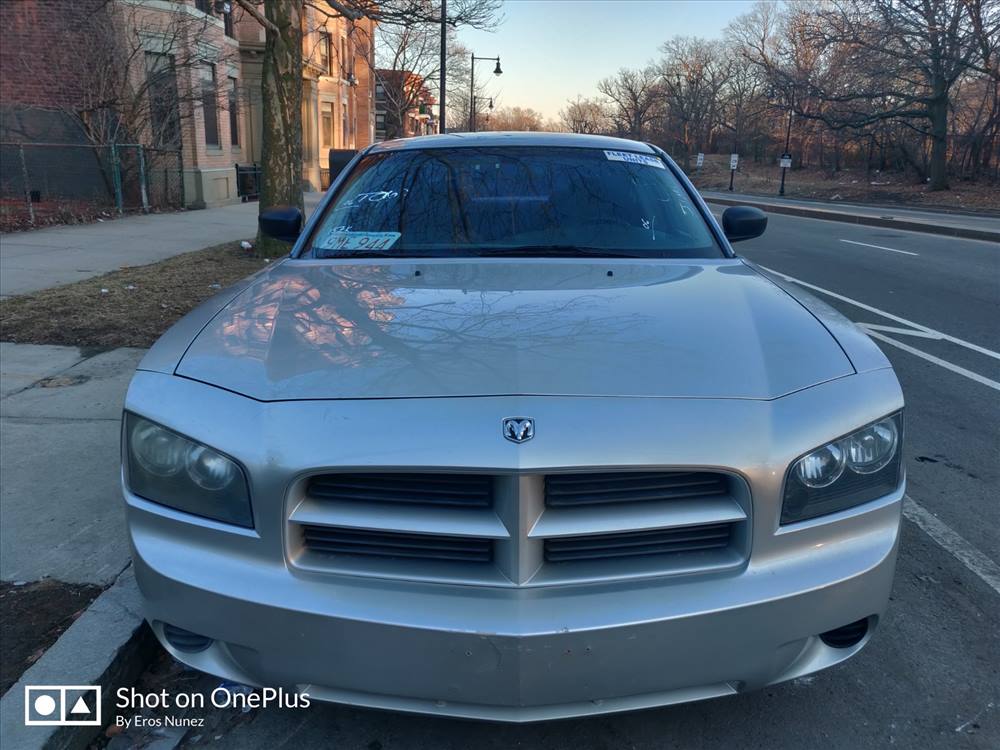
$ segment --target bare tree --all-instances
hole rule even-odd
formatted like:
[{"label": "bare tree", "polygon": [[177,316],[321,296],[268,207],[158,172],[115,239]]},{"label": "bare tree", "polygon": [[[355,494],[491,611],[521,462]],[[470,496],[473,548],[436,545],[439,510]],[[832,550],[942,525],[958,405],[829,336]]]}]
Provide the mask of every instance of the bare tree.
[{"label": "bare tree", "polygon": [[[983,55],[981,27],[991,23],[982,17],[988,5],[966,0],[830,0],[801,24],[803,42],[815,51],[817,65],[797,82],[823,106],[805,106],[798,100],[794,108],[799,115],[820,120],[833,129],[851,128],[859,129],[881,120],[899,120],[930,137],[929,190],[947,190],[948,117],[952,90],[958,80],[970,70],[988,71]],[[758,60],[778,79],[788,74],[773,68],[769,60]],[[836,76],[825,75],[833,66],[839,72]],[[994,20],[990,36],[1000,31]]]},{"label": "bare tree", "polygon": [[640,70],[620,69],[616,75],[604,79],[598,83],[598,91],[610,101],[612,120],[619,134],[639,141],[646,136],[648,127],[654,118],[656,106],[662,101],[662,87],[660,78],[654,68],[650,66]]},{"label": "bare tree", "polygon": [[379,29],[376,35],[376,80],[380,83],[386,111],[386,138],[391,139],[405,135],[404,123],[409,113],[417,109],[427,98],[427,88],[436,87],[435,81],[440,71],[439,37],[438,30],[429,24],[403,24],[394,26],[388,25]]},{"label": "bare tree", "polygon": [[[262,92],[263,100],[262,171],[263,175],[259,211],[282,205],[303,206],[301,173],[302,167],[301,123],[303,14],[306,4],[321,18],[344,18],[353,23],[366,20],[382,26],[426,24],[441,24],[441,6],[432,0],[235,0],[238,4],[265,28]],[[500,0],[449,0],[446,23],[454,28],[463,25],[489,29],[499,21]],[[258,236],[258,251],[268,254],[282,250],[272,239]]]},{"label": "bare tree", "polygon": [[662,57],[658,67],[667,116],[673,123],[672,131],[674,140],[681,144],[685,170],[689,167],[689,159],[692,149],[701,150],[710,140],[721,114],[722,92],[732,73],[732,67],[727,65],[720,43],[699,38],[677,36],[661,46]]},{"label": "bare tree", "polygon": [[500,131],[540,131],[549,129],[542,114],[531,108],[514,106],[512,107],[498,108],[490,112],[488,121],[483,123],[485,130]]},{"label": "bare tree", "polygon": [[559,113],[559,126],[564,130],[569,132],[589,134],[598,134],[609,133],[612,129],[611,120],[605,104],[599,100],[582,98],[578,95],[575,100],[568,100],[566,106]]},{"label": "bare tree", "polygon": [[[207,65],[221,64],[232,59],[232,52],[209,53],[214,47],[203,43],[211,27],[208,17],[180,12],[142,13],[136,4],[106,2],[87,18],[85,28],[67,26],[59,32],[81,36],[85,48],[74,75],[75,95],[59,99],[57,104],[39,108],[58,112],[75,125],[90,143],[96,145],[145,142],[157,146],[180,148],[180,124],[206,106],[219,110],[227,106],[215,89],[202,85],[200,74]],[[36,50],[23,50],[17,61],[28,74],[37,63]]]}]

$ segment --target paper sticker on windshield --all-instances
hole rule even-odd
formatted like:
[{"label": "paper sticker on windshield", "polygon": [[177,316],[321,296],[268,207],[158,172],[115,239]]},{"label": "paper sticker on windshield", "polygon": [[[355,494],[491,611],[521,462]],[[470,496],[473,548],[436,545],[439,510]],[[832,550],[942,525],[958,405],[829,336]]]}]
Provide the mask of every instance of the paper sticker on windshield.
[{"label": "paper sticker on windshield", "polygon": [[604,150],[607,160],[619,161],[656,167],[656,168],[665,169],[663,162],[658,157],[650,155],[631,152]]},{"label": "paper sticker on windshield", "polygon": [[349,251],[360,250],[378,250],[383,251],[392,247],[402,234],[398,232],[372,232],[335,230],[324,236],[319,245],[326,250],[345,250]]}]

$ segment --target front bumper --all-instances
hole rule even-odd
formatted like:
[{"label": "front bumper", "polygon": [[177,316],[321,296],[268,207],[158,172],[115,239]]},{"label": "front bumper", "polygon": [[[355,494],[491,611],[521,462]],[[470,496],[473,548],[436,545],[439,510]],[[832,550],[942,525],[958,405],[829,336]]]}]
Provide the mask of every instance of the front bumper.
[{"label": "front bumper", "polygon": [[[182,378],[139,372],[130,387],[126,408],[241,459],[251,480],[255,529],[236,529],[125,495],[136,574],[152,627],[174,657],[196,668],[244,683],[306,691],[314,698],[402,711],[506,721],[531,721],[636,709],[730,694],[811,673],[856,654],[869,638],[845,650],[827,647],[817,635],[865,618],[875,626],[888,601],[895,564],[903,489],[859,507],[784,527],[779,525],[781,486],[788,464],[803,452],[903,407],[902,397],[891,369],[844,378],[772,401],[513,397],[389,401],[260,403]],[[440,467],[444,456],[449,471],[478,468],[537,474],[551,467],[661,467],[702,467],[736,474],[746,481],[752,496],[752,532],[745,563],[733,570],[537,587],[475,585],[350,575],[297,567],[287,545],[287,493],[293,479],[320,468]],[[528,413],[547,429],[520,447],[499,437],[500,417]],[[209,637],[213,644],[199,653],[181,652],[165,641],[163,623]],[[594,439],[593,423],[618,440]],[[455,424],[454,430],[426,430],[425,424]]]},{"label": "front bumper", "polygon": [[[738,575],[709,579],[650,581],[627,586],[582,586],[543,592],[512,589],[468,592],[468,587],[406,584],[374,580],[311,580],[295,575],[281,563],[266,568],[198,544],[178,542],[170,523],[132,497],[131,524],[137,578],[146,603],[146,615],[165,648],[190,666],[239,682],[304,690],[313,698],[402,711],[505,721],[532,721],[645,708],[725,695],[797,677],[840,662],[860,650],[869,638],[848,649],[833,649],[820,642],[818,634],[869,616],[874,626],[888,601],[896,556],[902,490],[839,522],[836,543],[806,546],[796,555],[749,567]],[[163,638],[162,622],[214,638],[210,648],[195,654],[178,651]]]}]

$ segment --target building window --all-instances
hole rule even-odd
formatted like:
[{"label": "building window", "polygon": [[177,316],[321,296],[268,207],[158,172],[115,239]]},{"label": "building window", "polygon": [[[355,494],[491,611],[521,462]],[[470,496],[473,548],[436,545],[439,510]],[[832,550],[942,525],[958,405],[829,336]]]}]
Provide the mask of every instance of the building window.
[{"label": "building window", "polygon": [[214,0],[195,0],[195,7],[204,13],[208,14],[212,14]]},{"label": "building window", "polygon": [[154,146],[176,148],[180,145],[180,131],[177,84],[173,56],[166,54],[146,53],[145,58],[150,108],[150,124]]},{"label": "building window", "polygon": [[228,12],[223,13],[224,32],[227,37],[235,38],[234,22],[232,12],[231,10]]},{"label": "building window", "polygon": [[230,77],[229,79],[228,102],[231,146],[240,146],[239,129],[239,108],[238,85],[238,79]]},{"label": "building window", "polygon": [[217,90],[215,66],[206,62],[200,69],[202,91],[201,96],[204,125],[205,142],[206,146],[220,146],[218,114]]},{"label": "building window", "polygon": [[324,74],[328,75],[332,74],[331,62],[332,42],[331,35],[325,31],[321,31],[318,45],[319,59],[319,66],[322,70]]},{"label": "building window", "polygon": [[334,144],[334,134],[333,130],[334,116],[334,103],[321,103],[321,141],[323,149],[333,148]]}]

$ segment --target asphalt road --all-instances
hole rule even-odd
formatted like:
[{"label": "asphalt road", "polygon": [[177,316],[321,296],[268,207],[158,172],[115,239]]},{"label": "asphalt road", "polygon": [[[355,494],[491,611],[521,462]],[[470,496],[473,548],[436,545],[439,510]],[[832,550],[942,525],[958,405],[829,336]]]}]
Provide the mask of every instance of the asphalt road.
[{"label": "asphalt road", "polygon": [[893,599],[881,629],[866,650],[849,662],[816,675],[754,693],[699,703],[608,717],[513,726],[428,718],[326,705],[304,710],[263,710],[237,718],[211,717],[208,730],[190,732],[184,744],[229,748],[497,748],[839,748],[998,748],[1000,737],[1000,577],[994,580],[1000,561],[1000,325],[1000,245],[775,215],[764,237],[738,245],[739,251],[756,263],[816,287],[812,291],[856,322],[883,327],[870,330],[908,347],[878,340],[899,374],[906,397],[906,459],[910,496]]}]

